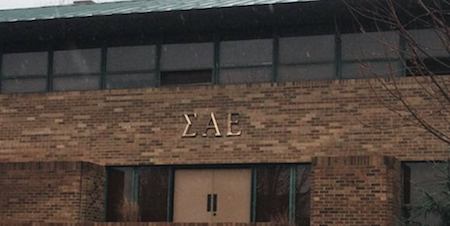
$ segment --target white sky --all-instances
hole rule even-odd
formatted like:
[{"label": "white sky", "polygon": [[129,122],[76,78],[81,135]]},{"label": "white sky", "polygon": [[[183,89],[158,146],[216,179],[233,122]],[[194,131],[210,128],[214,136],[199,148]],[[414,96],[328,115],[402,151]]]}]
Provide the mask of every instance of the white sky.
[{"label": "white sky", "polygon": [[[69,4],[73,3],[74,0],[0,0],[0,9],[24,8],[39,7],[53,5],[57,5],[62,3],[65,4]],[[117,0],[93,0],[98,3],[105,2],[119,1]]]}]

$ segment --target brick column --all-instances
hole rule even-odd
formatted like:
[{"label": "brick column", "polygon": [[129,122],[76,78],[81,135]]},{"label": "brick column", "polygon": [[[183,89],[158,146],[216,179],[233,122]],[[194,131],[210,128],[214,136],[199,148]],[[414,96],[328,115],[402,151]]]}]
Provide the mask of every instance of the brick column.
[{"label": "brick column", "polygon": [[95,221],[103,221],[104,204],[104,183],[105,171],[104,167],[89,163],[79,162],[26,162],[24,163],[0,163],[0,221],[9,221],[16,222],[20,221],[37,222],[72,222]]},{"label": "brick column", "polygon": [[314,157],[312,167],[312,204],[311,221],[313,226],[394,226],[401,213],[401,163],[392,157],[374,156],[346,156],[344,157]]}]

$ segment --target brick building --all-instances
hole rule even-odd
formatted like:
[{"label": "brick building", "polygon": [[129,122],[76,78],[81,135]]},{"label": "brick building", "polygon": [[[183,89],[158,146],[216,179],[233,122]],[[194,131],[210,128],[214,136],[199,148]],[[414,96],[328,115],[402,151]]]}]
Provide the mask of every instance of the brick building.
[{"label": "brick building", "polygon": [[[434,112],[439,108],[430,100],[427,77],[408,76],[399,57],[390,55],[388,47],[378,42],[378,31],[360,32],[346,6],[341,1],[265,0],[234,1],[230,0],[144,0],[99,4],[85,4],[0,11],[0,222],[125,222],[264,223],[324,226],[396,225],[402,211],[402,204],[416,196],[406,178],[427,179],[426,185],[436,177],[427,161],[448,159],[448,145],[421,128],[409,124],[385,104],[399,105],[384,85],[394,84],[419,112]],[[430,45],[438,41],[430,29],[416,28],[417,40]],[[432,121],[441,132],[447,132],[448,125],[444,116]],[[382,35],[400,46],[402,40],[395,31],[387,31]],[[361,60],[367,61],[376,73],[361,71]],[[429,54],[445,58],[447,53],[434,50]],[[447,77],[438,76],[445,85],[450,82]]]}]

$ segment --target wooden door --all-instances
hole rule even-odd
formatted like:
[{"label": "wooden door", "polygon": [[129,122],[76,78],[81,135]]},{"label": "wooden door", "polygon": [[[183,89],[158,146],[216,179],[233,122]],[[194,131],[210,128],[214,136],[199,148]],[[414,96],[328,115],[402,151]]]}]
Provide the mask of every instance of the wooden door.
[{"label": "wooden door", "polygon": [[250,222],[251,190],[251,171],[248,169],[223,169],[223,170],[214,170],[213,187],[213,192],[217,197],[217,207],[216,212],[213,212],[212,222]]},{"label": "wooden door", "polygon": [[213,170],[176,170],[175,174],[174,195],[173,222],[211,222],[211,213],[207,211],[208,195],[212,195],[213,174]]},{"label": "wooden door", "polygon": [[215,170],[176,170],[175,175],[174,200],[174,222],[203,222],[207,223],[214,222],[250,222],[251,182],[251,171],[248,169],[217,169]]}]

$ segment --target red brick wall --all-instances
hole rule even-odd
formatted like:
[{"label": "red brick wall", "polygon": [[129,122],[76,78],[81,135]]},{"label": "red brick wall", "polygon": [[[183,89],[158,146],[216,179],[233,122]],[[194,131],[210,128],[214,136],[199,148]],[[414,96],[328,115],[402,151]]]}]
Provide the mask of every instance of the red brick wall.
[{"label": "red brick wall", "polygon": [[[103,202],[104,183],[104,167],[96,166],[90,163],[72,162],[30,162],[26,163],[0,163],[0,221],[7,220],[13,220],[43,222],[49,221],[54,222],[71,222],[103,220],[103,206],[99,205]],[[98,200],[93,200],[93,198],[101,198]]]},{"label": "red brick wall", "polygon": [[321,157],[315,158],[313,162],[312,185],[312,214],[311,219],[312,225],[321,226],[393,226],[399,219],[401,211],[401,169],[400,162],[391,157],[369,156],[351,156],[347,157]]},{"label": "red brick wall", "polygon": [[[318,81],[297,83],[174,87],[170,88],[31,94],[0,95],[0,162],[59,161],[87,161],[102,165],[147,165],[269,163],[287,163],[310,162],[313,158],[318,157],[314,172],[313,198],[312,203],[313,225],[365,225],[389,225],[398,214],[400,206],[400,175],[397,171],[398,161],[392,170],[380,156],[394,157],[399,161],[433,160],[448,158],[447,145],[411,123],[410,117],[402,117],[392,112],[387,108],[399,109],[402,116],[407,114],[397,100],[375,80]],[[82,176],[77,164],[74,169],[41,170],[16,170],[9,172],[15,176],[0,184],[13,194],[1,198],[2,216],[41,221],[51,220],[58,221],[101,220],[103,181],[102,170],[84,174],[81,186],[73,183]],[[415,110],[423,116],[437,113],[440,107],[429,94],[434,92],[427,84],[418,84],[416,79],[425,83],[427,78],[399,78],[395,84]],[[226,137],[227,127],[227,114],[231,112],[240,113],[239,124],[242,136]],[[197,138],[181,138],[186,125],[183,114],[197,113],[198,118],[193,120],[192,132],[198,132]],[[215,113],[223,137],[215,137],[210,129],[207,137],[201,136],[210,119],[211,112]],[[448,122],[441,117],[428,117],[429,122],[445,133],[449,132]],[[348,156],[368,156],[368,165],[342,163]],[[26,192],[21,185],[33,184],[31,192]],[[328,157],[339,162],[328,165],[323,162]],[[442,77],[443,82],[450,83],[450,77]],[[82,191],[94,191],[80,196],[80,186]],[[48,192],[54,195],[46,202]],[[331,192],[329,197],[320,192]],[[392,86],[393,80],[388,80],[388,86]],[[361,191],[364,197],[356,196]]]},{"label": "red brick wall", "polygon": [[[233,163],[296,162],[310,162],[313,156],[378,155],[394,156],[402,160],[440,159],[448,155],[444,144],[419,128],[405,125],[405,119],[389,111],[384,104],[402,109],[392,96],[386,94],[381,85],[373,80],[316,81],[299,83],[202,86],[126,90],[0,95],[0,162],[53,161],[86,161],[109,165]],[[412,78],[400,78],[395,82],[416,108],[426,114],[439,106],[432,103],[426,91]],[[215,113],[222,134],[226,133],[227,112],[236,112],[241,114],[239,125],[243,135],[237,137],[214,137],[211,129],[208,137],[202,137],[211,112]],[[200,134],[194,138],[180,138],[186,124],[183,114],[198,113],[191,131]],[[449,128],[443,119],[436,124],[447,133]]]},{"label": "red brick wall", "polygon": [[82,163],[81,168],[81,173],[82,177],[81,184],[81,188],[80,221],[105,221],[105,208],[106,202],[105,197],[105,186],[106,180],[105,169],[104,167],[89,163]]}]

